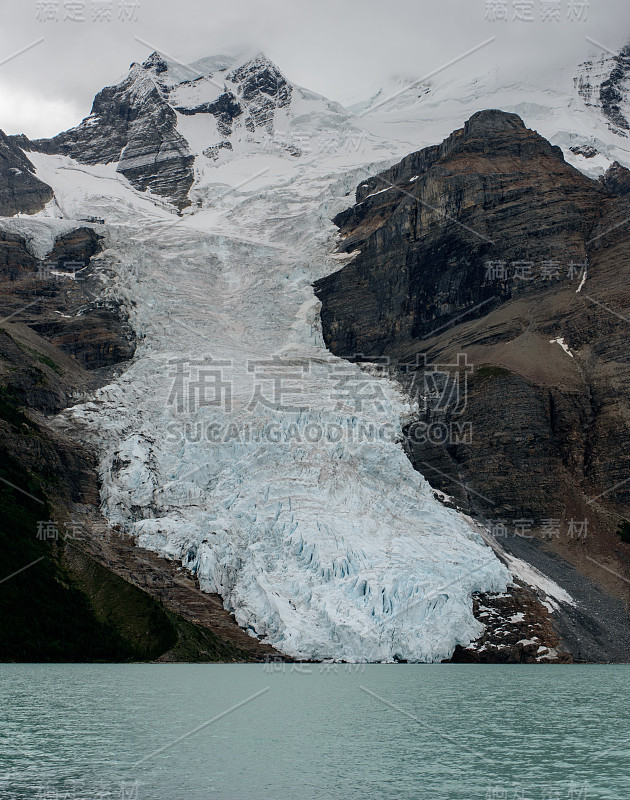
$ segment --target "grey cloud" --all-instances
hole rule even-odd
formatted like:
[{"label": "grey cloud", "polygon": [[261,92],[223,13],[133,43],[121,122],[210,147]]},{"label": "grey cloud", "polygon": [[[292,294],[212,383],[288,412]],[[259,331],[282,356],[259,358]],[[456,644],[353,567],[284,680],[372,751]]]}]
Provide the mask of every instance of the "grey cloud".
[{"label": "grey cloud", "polygon": [[[452,75],[477,75],[493,68],[516,81],[524,72],[545,76],[549,71],[581,60],[588,53],[587,35],[616,50],[630,39],[630,4],[625,0],[591,0],[586,23],[565,19],[569,0],[562,0],[562,22],[540,23],[538,0],[535,22],[489,22],[485,18],[487,0],[327,0],[316,2],[277,0],[208,3],[201,0],[182,0],[165,4],[155,0],[141,0],[133,21],[120,20],[121,0],[111,0],[111,21],[92,22],[93,6],[105,0],[84,0],[84,21],[63,20],[68,0],[58,0],[58,21],[41,21],[43,0],[26,0],[10,9],[0,33],[0,61],[43,36],[45,41],[0,67],[0,127],[11,133],[24,132],[32,136],[51,135],[88,115],[94,93],[124,76],[131,62],[145,59],[150,50],[136,40],[136,36],[186,62],[215,53],[264,50],[291,80],[345,104],[368,96],[391,75],[402,75],[414,80],[494,35],[497,40],[453,69]],[[124,0],[123,16],[129,13],[134,0]]]}]

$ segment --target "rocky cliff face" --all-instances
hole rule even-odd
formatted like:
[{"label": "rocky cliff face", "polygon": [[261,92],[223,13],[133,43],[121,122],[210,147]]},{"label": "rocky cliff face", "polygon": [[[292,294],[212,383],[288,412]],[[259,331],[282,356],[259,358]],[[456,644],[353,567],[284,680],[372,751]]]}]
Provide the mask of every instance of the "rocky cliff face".
[{"label": "rocky cliff face", "polygon": [[34,148],[42,152],[68,155],[83,163],[90,164],[117,162],[117,168],[139,191],[149,189],[158,195],[170,198],[179,208],[188,205],[187,194],[193,182],[193,156],[187,143],[177,131],[177,116],[166,100],[157,80],[156,63],[150,59],[144,65],[132,64],[129,74],[120,84],[104,88],[95,98],[90,115],[77,127],[48,140],[33,141]]},{"label": "rocky cliff face", "polygon": [[[552,550],[625,600],[628,586],[605,572],[605,567],[630,577],[630,554],[615,532],[618,524],[630,515],[630,369],[628,365],[627,311],[630,307],[630,238],[627,221],[630,216],[623,170],[611,170],[602,182],[590,180],[564,162],[561,152],[525,126],[517,116],[489,110],[476,115],[440,145],[412,154],[396,166],[357,187],[357,204],[338,217],[341,250],[359,253],[346,267],[316,283],[325,340],[334,353],[358,361],[387,360],[392,374],[408,392],[418,410],[405,429],[409,455],[416,467],[454,502],[493,524],[506,545],[516,537]],[[587,524],[579,536],[577,520]]]},{"label": "rocky cliff face", "polygon": [[[4,315],[25,324],[61,351],[71,356],[89,370],[106,368],[132,357],[135,347],[134,337],[126,318],[126,311],[116,302],[102,298],[102,283],[92,258],[102,250],[101,237],[91,228],[83,226],[59,235],[45,260],[38,259],[30,252],[26,239],[18,233],[0,231],[0,300]],[[59,410],[50,406],[49,411]]]},{"label": "rocky cliff face", "polygon": [[[345,355],[369,352],[422,339],[451,322],[464,309],[474,316],[483,315],[501,302],[537,289],[533,266],[545,261],[582,264],[586,257],[586,243],[607,201],[599,186],[565,163],[561,150],[526,128],[518,116],[489,110],[475,115],[440,145],[410,155],[393,168],[361,184],[357,190],[357,205],[335,219],[340,228],[344,252],[362,251],[347,268],[317,283],[316,291],[323,300],[322,319],[330,348]],[[520,266],[522,279],[504,273],[513,262],[526,262]],[[356,301],[350,310],[344,299],[344,288],[351,285]],[[544,283],[558,283],[557,266]],[[489,272],[486,262],[500,262]],[[343,304],[344,314],[337,314],[338,305]],[[524,273],[528,262],[532,269]]]},{"label": "rocky cliff face", "polygon": [[13,216],[18,213],[33,214],[43,209],[46,204],[53,198],[53,189],[36,177],[33,165],[16,143],[0,131],[0,216]]}]

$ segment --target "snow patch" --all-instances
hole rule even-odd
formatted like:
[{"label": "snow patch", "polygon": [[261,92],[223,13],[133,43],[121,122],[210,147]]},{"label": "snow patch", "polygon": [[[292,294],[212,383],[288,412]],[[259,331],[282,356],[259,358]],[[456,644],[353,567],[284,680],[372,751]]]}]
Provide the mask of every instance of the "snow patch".
[{"label": "snow patch", "polygon": [[558,610],[560,603],[576,607],[576,603],[567,591],[562,589],[559,585],[544,575],[534,567],[504,551],[503,555],[510,571],[513,575],[528,585],[540,590],[545,596],[544,603],[549,609],[550,606],[553,611]]},{"label": "snow patch", "polygon": [[576,291],[576,293],[580,293],[586,282],[587,276],[587,268],[585,268],[583,274],[581,281]]},{"label": "snow patch", "polygon": [[572,358],[574,357],[568,346],[565,342],[563,337],[559,337],[548,342],[552,344],[556,343],[559,344],[566,353]]}]

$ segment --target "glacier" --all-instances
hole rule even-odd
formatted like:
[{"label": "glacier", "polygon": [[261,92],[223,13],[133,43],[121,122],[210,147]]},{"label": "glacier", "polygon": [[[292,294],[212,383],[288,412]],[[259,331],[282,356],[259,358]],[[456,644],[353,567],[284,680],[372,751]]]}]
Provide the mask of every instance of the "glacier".
[{"label": "glacier", "polygon": [[[135,190],[113,164],[85,166],[66,156],[29,153],[39,177],[53,187],[64,218],[79,219],[88,215],[106,219],[106,249],[94,262],[103,277],[104,292],[124,299],[139,343],[133,362],[92,397],[63,413],[56,423],[76,431],[98,451],[103,514],[133,536],[141,546],[178,561],[197,575],[202,590],[219,593],[239,624],[292,658],[310,660],[439,662],[480,635],[484,627],[472,616],[472,592],[504,592],[512,577],[468,519],[440,503],[428,482],[411,467],[398,436],[412,408],[387,373],[337,359],[325,349],[312,282],[340,267],[333,216],[350,205],[356,185],[431,139],[433,144],[468,117],[458,85],[457,101],[443,102],[437,86],[410,108],[380,109],[378,119],[354,117],[316,95],[296,89],[289,108],[276,109],[276,127],[252,141],[244,137],[219,159],[203,156],[204,128],[191,115],[180,120],[196,154],[192,207],[178,217],[166,201]],[[265,401],[265,393],[287,366],[294,407]],[[220,377],[220,394],[207,402],[187,402],[203,382],[202,369]],[[298,157],[269,143],[292,141],[297,133],[311,145]],[[339,391],[339,380],[365,387],[364,403]],[[607,136],[605,125],[591,121],[588,140]],[[564,117],[548,136],[561,142],[566,128]],[[531,103],[532,116],[541,117],[541,91]],[[480,88],[475,85],[467,103],[477,111]],[[623,150],[611,138],[607,158]],[[198,377],[182,392],[183,375]],[[252,389],[261,368],[258,400]],[[188,86],[174,92],[182,103]]]},{"label": "glacier", "polygon": [[[404,418],[411,410],[395,384],[332,356],[324,347],[311,281],[339,267],[333,254],[336,232],[329,218],[347,203],[347,193],[369,173],[362,167],[340,172],[323,170],[321,163],[275,162],[275,156],[249,158],[251,175],[269,169],[249,186],[232,192],[223,182],[210,208],[178,219],[126,187],[114,170],[105,178],[103,168],[75,168],[67,157],[34,155],[40,174],[51,180],[66,214],[93,213],[107,219],[107,250],[95,261],[114,276],[108,290],[126,298],[140,342],[134,361],[116,380],[67,413],[69,423],[99,448],[103,511],[108,520],[136,536],[139,545],[181,562],[196,573],[203,590],[219,593],[239,624],[293,658],[342,661],[441,660],[484,630],[472,615],[471,592],[505,590],[510,575],[475,531],[456,513],[440,505],[424,478],[413,470],[397,438]],[[180,413],[169,399],[172,394],[174,364],[205,358],[229,364],[230,404],[200,406]],[[247,364],[273,358],[306,365],[300,380],[299,412],[252,404],[252,377]],[[378,385],[377,404],[344,404],[334,392],[339,368]],[[241,161],[230,176],[235,185],[243,181]]]}]

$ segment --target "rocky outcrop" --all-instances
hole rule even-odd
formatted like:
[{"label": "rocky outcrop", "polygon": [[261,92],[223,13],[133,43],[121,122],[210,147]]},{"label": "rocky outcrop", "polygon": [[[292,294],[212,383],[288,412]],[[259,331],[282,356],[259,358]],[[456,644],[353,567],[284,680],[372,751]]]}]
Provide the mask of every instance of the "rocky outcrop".
[{"label": "rocky outcrop", "polygon": [[53,197],[53,189],[36,177],[34,166],[16,143],[0,131],[0,216],[13,216],[19,213],[32,214],[42,210]]},{"label": "rocky outcrop", "polygon": [[[92,258],[102,250],[101,237],[90,227],[83,226],[58,236],[53,247],[44,261],[37,260],[29,251],[24,237],[16,233],[0,232],[0,276],[5,279],[0,285],[0,302],[3,308],[3,316],[25,324],[61,351],[73,357],[86,368],[92,370],[109,367],[131,358],[135,349],[135,338],[127,320],[127,313],[118,301],[101,298],[102,284]],[[29,405],[34,402],[30,396]]]},{"label": "rocky outcrop", "polygon": [[562,651],[562,644],[553,626],[551,617],[547,609],[542,606],[525,586],[517,586],[510,594],[494,595],[474,595],[473,600],[473,614],[486,627],[480,638],[464,647],[458,644],[450,661],[454,663],[571,663],[574,659],[567,653]]},{"label": "rocky outcrop", "polygon": [[624,196],[630,194],[630,170],[624,167],[617,162],[614,162],[600,179],[601,182],[606,189],[617,196]]},{"label": "rocky outcrop", "polygon": [[23,273],[36,273],[38,261],[26,248],[26,241],[24,237],[19,234],[7,231],[0,231],[0,278],[3,280],[16,281]]},{"label": "rocky outcrop", "polygon": [[525,126],[517,116],[490,110],[478,113],[440,145],[413,154],[357,188],[357,204],[335,219],[340,229],[340,249],[357,255],[346,267],[316,283],[325,341],[334,353],[358,361],[389,360],[391,373],[418,408],[403,430],[410,459],[431,483],[502,536],[534,538],[620,599],[628,600],[624,577],[630,578],[630,548],[615,534],[619,522],[630,516],[630,375],[627,322],[630,305],[630,203],[621,195],[625,173],[615,169],[601,182],[589,179],[564,162],[561,152]]},{"label": "rocky outcrop", "polygon": [[81,226],[67,233],[61,234],[56,238],[53,248],[46,257],[46,261],[57,264],[60,269],[66,268],[68,264],[80,264],[87,265],[92,257],[102,250],[102,238],[92,227]]},{"label": "rocky outcrop", "polygon": [[570,147],[569,150],[575,154],[582,156],[587,159],[595,158],[599,153],[597,149],[589,145],[579,145]]}]

